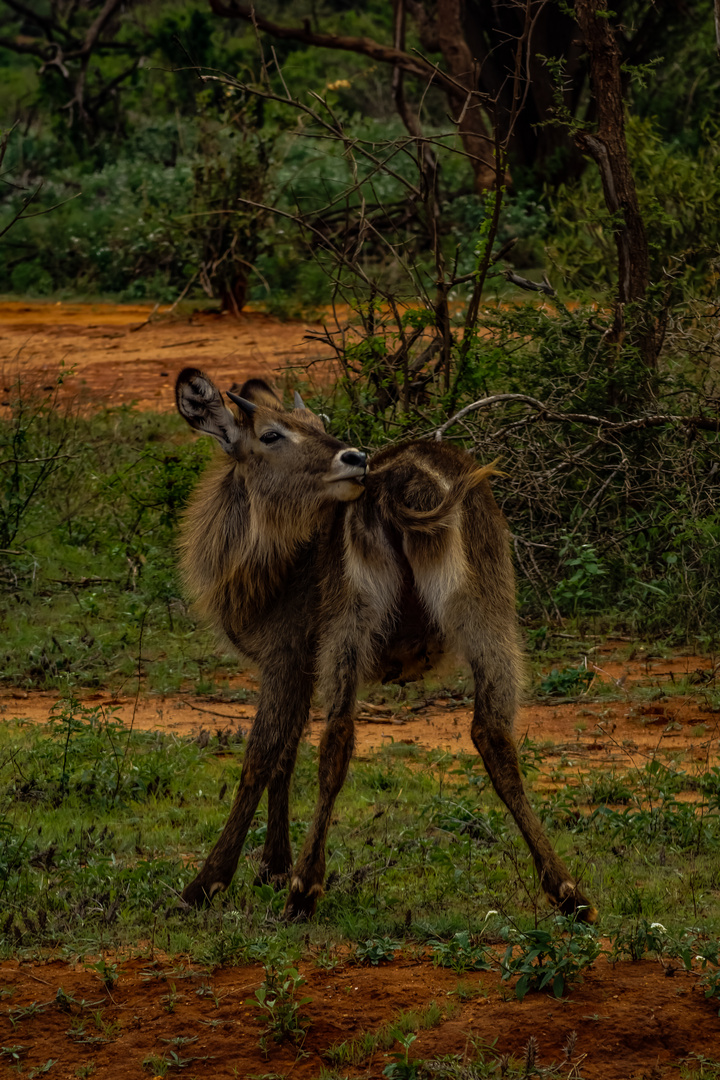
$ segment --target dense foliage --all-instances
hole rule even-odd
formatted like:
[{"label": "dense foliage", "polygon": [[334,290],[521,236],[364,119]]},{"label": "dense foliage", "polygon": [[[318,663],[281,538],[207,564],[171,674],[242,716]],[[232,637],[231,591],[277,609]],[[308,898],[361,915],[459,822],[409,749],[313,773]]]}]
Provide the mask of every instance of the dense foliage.
[{"label": "dense foliage", "polygon": [[[94,42],[90,60],[80,54],[100,5],[8,5],[0,10],[0,126],[16,126],[8,145],[0,201],[6,221],[32,195],[31,213],[64,202],[48,216],[26,217],[1,239],[0,292],[42,296],[54,294],[161,300],[206,293],[231,309],[249,296],[285,311],[330,300],[332,283],[308,259],[296,226],[236,202],[237,196],[292,212],[312,206],[321,234],[333,233],[350,173],[342,168],[348,143],[336,145],[286,103],[251,96],[260,87],[313,105],[313,93],[327,99],[350,139],[380,143],[403,133],[390,90],[391,69],[359,54],[260,36],[242,20],[218,18],[202,0],[118,5]],[[618,35],[628,74],[627,103],[634,120],[632,154],[660,274],[682,257],[692,261],[694,281],[708,276],[707,251],[717,246],[717,133],[713,125],[720,103],[720,82],[712,56],[712,8],[701,0],[680,21],[651,5],[620,8]],[[594,111],[584,64],[558,55],[543,57],[547,34],[538,38],[531,85],[551,98],[556,80],[557,108],[538,125],[527,105],[539,156],[533,165],[515,142],[509,147],[513,192],[503,209],[498,245],[515,238],[508,265],[549,273],[554,283],[605,291],[613,281],[612,225],[599,199],[597,175],[573,150],[572,129],[592,122]],[[445,136],[438,193],[440,230],[451,259],[459,236],[470,239],[484,211],[469,167]],[[312,7],[313,26],[358,38],[391,39],[391,8],[374,0],[355,10],[340,0]],[[362,196],[380,199],[397,224],[398,196],[411,230],[423,232],[420,207],[398,192],[387,169]],[[452,132],[441,91],[416,85],[410,96],[421,101],[426,137]],[[563,7],[550,5],[542,16],[558,29],[557,48],[573,28]],[[264,13],[301,25],[306,6],[264,4]],[[420,20],[407,48],[438,48]],[[426,236],[407,257],[418,261],[419,277],[428,272]],[[391,154],[393,168],[408,169],[408,147]],[[373,237],[364,237],[369,259],[384,264],[387,253],[373,252]],[[323,250],[322,237],[303,235],[312,254]],[[559,88],[573,83],[572,110]],[[220,72],[239,82],[236,88],[216,79]],[[487,11],[479,25],[491,26]]]}]

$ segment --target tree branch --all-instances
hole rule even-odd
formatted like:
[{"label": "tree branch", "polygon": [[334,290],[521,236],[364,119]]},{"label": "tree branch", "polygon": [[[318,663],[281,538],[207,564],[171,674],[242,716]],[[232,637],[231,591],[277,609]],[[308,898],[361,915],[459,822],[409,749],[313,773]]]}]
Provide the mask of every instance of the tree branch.
[{"label": "tree branch", "polygon": [[423,79],[431,78],[443,85],[443,89],[456,93],[455,82],[421,57],[417,59],[400,49],[384,46],[370,38],[315,32],[306,24],[301,27],[288,27],[275,23],[259,14],[252,6],[240,3],[235,0],[209,0],[211,9],[215,14],[227,18],[237,18],[251,23],[258,29],[264,31],[281,40],[291,40],[321,47],[353,52],[393,66],[400,67],[403,71]]},{"label": "tree branch", "polygon": [[551,407],[535,398],[521,394],[507,393],[493,395],[479,400],[463,408],[435,431],[434,436],[437,441],[441,440],[444,434],[451,426],[471,412],[501,403],[512,402],[525,404],[543,414],[545,419],[563,423],[577,423],[595,427],[616,434],[620,434],[629,431],[669,425],[681,425],[716,432],[720,432],[720,420],[702,416],[691,417],[671,414],[643,416],[630,421],[618,422],[591,414],[558,412]]}]

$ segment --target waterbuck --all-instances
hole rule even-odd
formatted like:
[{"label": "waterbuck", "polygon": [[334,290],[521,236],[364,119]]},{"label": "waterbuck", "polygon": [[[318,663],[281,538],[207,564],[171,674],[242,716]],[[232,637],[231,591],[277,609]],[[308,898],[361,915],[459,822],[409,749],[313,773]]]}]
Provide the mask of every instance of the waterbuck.
[{"label": "waterbuck", "polygon": [[[227,395],[238,411],[229,410],[213,382],[201,371],[188,367],[177,377],[176,396],[179,411],[192,427],[215,438],[224,452],[207,471],[188,507],[181,535],[181,566],[187,589],[201,615],[241,653],[258,665],[261,682],[256,718],[247,742],[240,784],[227,823],[196,878],[182,892],[186,905],[201,905],[230,884],[249,827],[264,789],[268,787],[268,826],[261,862],[261,879],[291,884],[284,911],[289,918],[311,917],[324,887],[326,838],[334,803],[345,779],[354,744],[354,715],[359,681],[412,677],[447,650],[465,657],[474,673],[475,699],[471,735],[495,789],[512,814],[532,854],[543,889],[559,910],[593,922],[596,913],[550,844],[524,792],[512,730],[522,672],[507,525],[489,489],[492,467],[481,468],[467,453],[438,441],[417,441],[384,449],[371,458],[326,433],[322,421],[296,397],[294,410],[287,411],[265,381],[251,380]],[[316,687],[327,705],[327,723],[318,749],[319,793],[311,828],[294,868],[289,833],[289,787],[298,747]]]}]

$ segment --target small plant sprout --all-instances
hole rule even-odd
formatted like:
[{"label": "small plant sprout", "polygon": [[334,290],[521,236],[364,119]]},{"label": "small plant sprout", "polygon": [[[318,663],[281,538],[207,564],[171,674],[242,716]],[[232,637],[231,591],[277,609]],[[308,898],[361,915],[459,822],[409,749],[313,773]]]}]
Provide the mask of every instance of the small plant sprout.
[{"label": "small plant sprout", "polygon": [[119,977],[118,969],[116,964],[110,964],[103,958],[96,963],[89,965],[90,969],[96,972],[106,990],[110,993],[117,984]]},{"label": "small plant sprout", "polygon": [[288,1039],[300,1046],[304,1041],[310,1021],[301,1014],[301,1008],[313,999],[308,996],[298,998],[296,994],[305,981],[296,968],[279,966],[274,962],[269,962],[265,969],[265,979],[255,992],[255,999],[250,999],[248,1003],[258,1007],[267,1024],[260,1038],[261,1049],[266,1053],[268,1036],[278,1043]]},{"label": "small plant sprout", "polygon": [[15,1065],[19,1066],[21,1057],[29,1048],[29,1046],[20,1044],[15,1044],[13,1045],[0,1047],[0,1057],[7,1059]]},{"label": "small plant sprout", "polygon": [[396,1052],[392,1055],[396,1060],[384,1067],[383,1076],[391,1080],[415,1080],[420,1075],[418,1062],[410,1062],[409,1057],[410,1048],[417,1037],[413,1032],[401,1032],[395,1028],[392,1033],[400,1044],[403,1052]]}]

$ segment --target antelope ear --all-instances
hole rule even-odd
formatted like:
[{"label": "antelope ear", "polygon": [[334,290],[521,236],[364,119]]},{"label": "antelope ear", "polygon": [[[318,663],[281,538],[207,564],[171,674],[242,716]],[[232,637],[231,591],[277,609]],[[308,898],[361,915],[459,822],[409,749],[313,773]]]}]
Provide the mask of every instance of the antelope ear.
[{"label": "antelope ear", "polygon": [[232,454],[244,432],[233,414],[224,404],[219,390],[203,372],[194,368],[186,368],[179,374],[176,384],[176,399],[178,410],[191,427],[215,438],[226,453]]}]

